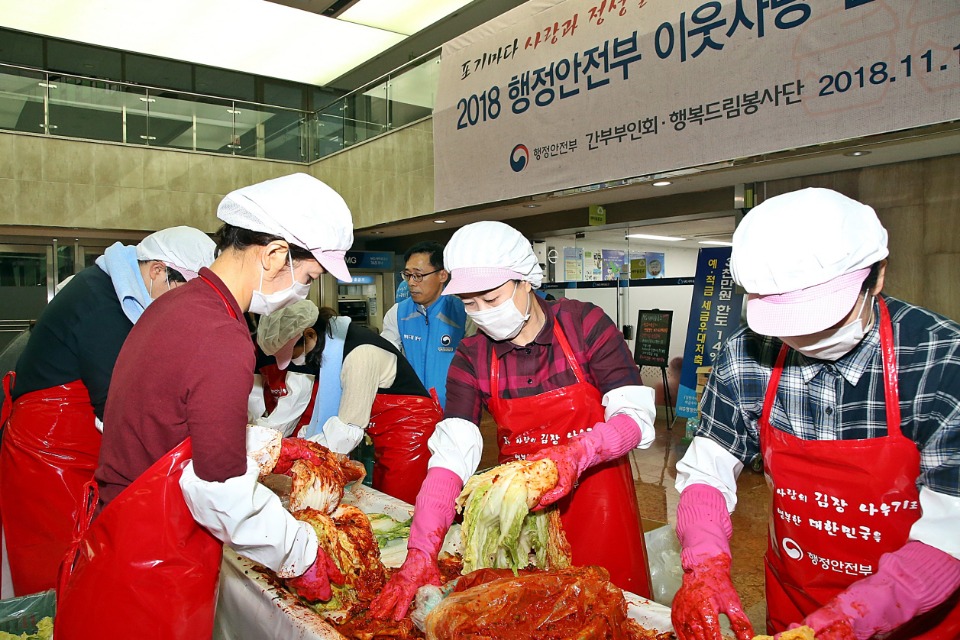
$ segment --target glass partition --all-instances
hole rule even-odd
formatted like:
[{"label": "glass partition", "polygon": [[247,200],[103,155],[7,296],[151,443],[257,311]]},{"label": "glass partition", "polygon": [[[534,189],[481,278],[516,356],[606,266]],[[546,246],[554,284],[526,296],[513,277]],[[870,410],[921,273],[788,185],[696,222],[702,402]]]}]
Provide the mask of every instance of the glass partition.
[{"label": "glass partition", "polygon": [[59,73],[0,63],[0,129],[76,138],[307,163],[433,114],[439,70],[439,49],[424,56],[314,112],[290,108]]}]

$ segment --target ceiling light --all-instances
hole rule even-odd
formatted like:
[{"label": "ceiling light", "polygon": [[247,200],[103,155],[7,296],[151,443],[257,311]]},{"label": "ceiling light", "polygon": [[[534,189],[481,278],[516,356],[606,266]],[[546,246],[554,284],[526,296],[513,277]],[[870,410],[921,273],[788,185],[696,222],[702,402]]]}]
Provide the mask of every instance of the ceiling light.
[{"label": "ceiling light", "polygon": [[733,246],[732,242],[715,240],[706,240],[702,241],[699,241],[699,244],[707,245],[728,246]]},{"label": "ceiling light", "polygon": [[627,238],[631,238],[651,240],[670,242],[682,241],[686,238],[680,237],[662,236],[658,235],[640,234],[629,234],[624,237]]},{"label": "ceiling light", "polygon": [[240,115],[242,112],[239,110],[231,109],[227,109],[227,112],[234,115]]},{"label": "ceiling light", "polygon": [[404,2],[396,2],[396,0],[360,0],[336,17],[340,20],[409,36],[442,19],[468,4],[471,0],[408,0]]},{"label": "ceiling light", "polygon": [[152,103],[156,102],[156,99],[143,97],[140,97],[139,100],[146,103]]},{"label": "ceiling light", "polygon": [[381,235],[385,232],[382,231],[376,230],[375,231],[371,231],[371,234],[374,235]]},{"label": "ceiling light", "polygon": [[870,151],[860,150],[855,151],[850,151],[842,154],[849,157],[858,157],[870,154]]},{"label": "ceiling light", "polygon": [[538,204],[528,203],[530,204],[526,204],[522,206],[525,208],[537,208],[541,206]]},{"label": "ceiling light", "polygon": [[52,83],[48,83],[42,81],[37,84],[41,87],[55,89],[57,88],[57,85]]},{"label": "ceiling light", "polygon": [[660,187],[667,186],[671,185],[673,183],[670,181],[665,180],[661,180],[652,183],[652,186],[656,187]]},{"label": "ceiling light", "polygon": [[432,221],[437,224],[444,224],[448,221],[442,219],[439,219]]}]

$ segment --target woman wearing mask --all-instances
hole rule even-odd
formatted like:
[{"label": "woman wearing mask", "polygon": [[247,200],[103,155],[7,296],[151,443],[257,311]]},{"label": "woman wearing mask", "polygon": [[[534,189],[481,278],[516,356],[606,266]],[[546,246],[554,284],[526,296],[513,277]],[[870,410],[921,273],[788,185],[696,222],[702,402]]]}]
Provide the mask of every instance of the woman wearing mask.
[{"label": "woman wearing mask", "polygon": [[55,587],[58,568],[73,538],[74,524],[83,507],[84,485],[93,478],[100,450],[105,404],[116,360],[131,329],[154,300],[197,276],[198,271],[214,262],[214,242],[198,229],[182,226],[154,232],[135,246],[114,243],[92,265],[71,278],[42,313],[9,380],[17,382],[6,396],[13,400],[0,451],[0,495],[5,543],[3,562],[8,565],[13,586],[4,584],[3,597],[39,592]]},{"label": "woman wearing mask", "polygon": [[121,637],[196,638],[211,637],[222,542],[276,572],[303,593],[317,599],[330,599],[329,579],[340,580],[339,572],[321,550],[311,526],[294,520],[271,492],[257,482],[259,465],[246,455],[246,400],[253,381],[254,349],[243,314],[248,311],[266,315],[305,297],[312,281],[328,271],[341,279],[350,280],[343,256],[352,243],[352,220],[347,206],[336,192],[309,175],[293,174],[231,192],[221,203],[216,214],[225,223],[218,234],[218,256],[212,267],[150,308],[130,335],[117,362],[115,384],[109,394],[106,413],[107,430],[96,475],[99,498],[95,519],[82,537],[76,562],[67,562],[58,593],[57,638]]},{"label": "woman wearing mask", "polygon": [[[427,391],[411,365],[392,344],[368,329],[351,323],[350,317],[339,316],[330,308],[318,309],[311,301],[303,301],[261,319],[257,341],[265,353],[275,355],[278,367],[285,373],[293,363],[296,371],[282,382],[287,388],[275,412],[288,416],[301,413],[299,434],[338,453],[350,454],[367,435],[373,441],[375,461],[372,483],[374,488],[412,504],[427,473],[428,451],[427,442],[443,415],[436,397]],[[302,393],[303,383],[297,379],[307,376],[313,381],[311,392]],[[278,381],[268,376],[263,380]]]},{"label": "woman wearing mask", "polygon": [[541,499],[538,509],[557,502],[576,565],[605,566],[616,586],[649,597],[649,578],[633,480],[627,455],[633,448],[649,446],[654,437],[653,390],[640,385],[639,372],[619,331],[602,310],[592,304],[569,300],[550,303],[536,296],[543,274],[529,242],[515,229],[499,222],[480,222],[458,229],[444,251],[444,261],[452,276],[446,292],[458,295],[481,333],[462,341],[448,373],[446,414],[430,440],[429,471],[417,498],[406,561],[371,606],[374,616],[401,619],[420,585],[439,583],[436,559],[445,533],[453,519],[455,498],[480,461],[482,442],[478,427],[484,405],[496,420],[501,463],[518,458],[554,460],[559,470],[559,483]]}]

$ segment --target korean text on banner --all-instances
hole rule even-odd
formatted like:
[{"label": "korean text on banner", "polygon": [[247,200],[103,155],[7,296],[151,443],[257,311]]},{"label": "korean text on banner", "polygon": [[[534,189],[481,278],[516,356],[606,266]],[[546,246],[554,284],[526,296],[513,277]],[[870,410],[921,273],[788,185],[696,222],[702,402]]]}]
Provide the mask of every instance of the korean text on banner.
[{"label": "korean text on banner", "polygon": [[698,415],[698,400],[697,387],[703,384],[726,338],[738,329],[741,315],[742,297],[735,292],[735,286],[729,267],[731,247],[699,249],[697,265],[678,394],[676,416],[681,417],[693,417]]},{"label": "korean text on banner", "polygon": [[960,28],[956,0],[764,0],[532,0],[443,45],[434,115],[435,205],[437,211],[590,185],[620,185],[621,180],[960,119]]}]

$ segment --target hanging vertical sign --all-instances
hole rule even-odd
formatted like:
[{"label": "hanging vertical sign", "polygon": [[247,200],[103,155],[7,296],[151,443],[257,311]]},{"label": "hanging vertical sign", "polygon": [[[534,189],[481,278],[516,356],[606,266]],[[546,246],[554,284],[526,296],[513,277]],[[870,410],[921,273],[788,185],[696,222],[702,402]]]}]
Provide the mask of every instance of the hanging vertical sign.
[{"label": "hanging vertical sign", "polygon": [[729,268],[731,247],[699,249],[697,265],[677,401],[676,417],[693,417],[698,415],[699,394],[711,370],[716,357],[727,337],[739,328],[742,300],[742,296],[735,293],[735,285]]}]

